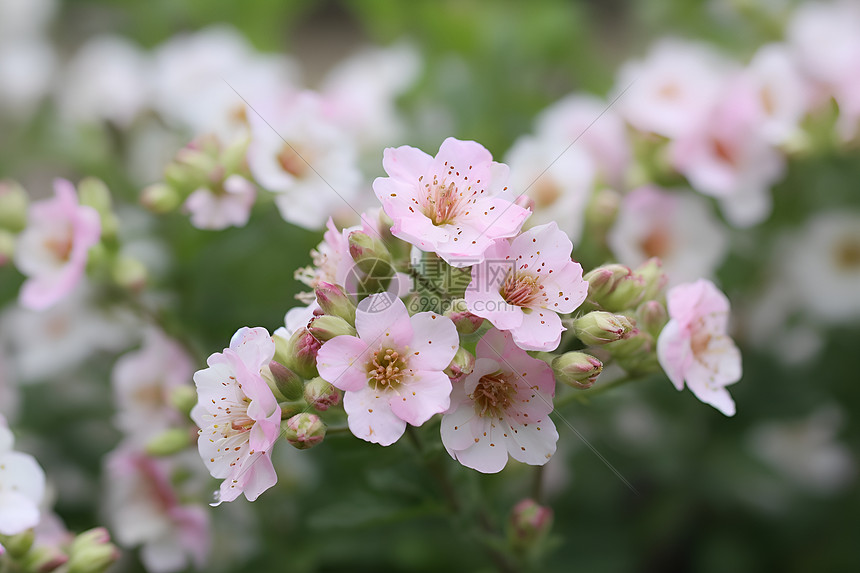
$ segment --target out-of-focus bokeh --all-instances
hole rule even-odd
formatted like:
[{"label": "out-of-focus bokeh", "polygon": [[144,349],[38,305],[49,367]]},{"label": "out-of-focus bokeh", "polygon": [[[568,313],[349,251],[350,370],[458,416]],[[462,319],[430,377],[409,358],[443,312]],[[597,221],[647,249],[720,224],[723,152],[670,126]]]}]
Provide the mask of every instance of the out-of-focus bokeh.
[{"label": "out-of-focus bokeh", "polygon": [[[860,3],[820,2],[717,0],[474,2],[152,0],[0,0],[0,180],[16,180],[34,200],[51,196],[53,178],[98,177],[110,188],[118,221],[116,259],[141,262],[148,272],[144,301],[113,288],[85,287],[44,313],[21,309],[16,300],[24,279],[1,242],[0,279],[0,411],[16,431],[16,447],[34,455],[47,472],[50,503],[69,529],[79,531],[104,523],[124,551],[115,571],[163,571],[123,521],[139,522],[133,491],[116,490],[130,462],[116,446],[125,441],[117,358],[160,337],[143,326],[153,319],[177,339],[193,364],[175,364],[166,345],[156,352],[186,380],[243,325],[277,329],[305,286],[293,277],[322,238],[323,224],[295,225],[290,217],[355,223],[355,212],[323,187],[292,198],[260,194],[247,220],[210,229],[190,203],[161,216],[141,206],[142,190],[166,180],[165,168],[190,141],[215,133],[226,146],[246,122],[258,130],[273,94],[313,90],[320,100],[297,100],[281,125],[318,142],[325,175],[358,211],[375,204],[370,182],[382,174],[383,148],[411,144],[433,154],[445,136],[478,141],[511,167],[512,186],[531,189],[537,223],[555,219],[574,241],[574,255],[587,269],[613,259],[632,266],[660,254],[673,283],[712,277],[732,301],[732,335],[743,353],[744,379],[731,388],[738,414],[728,418],[658,376],[564,408],[558,452],[544,469],[542,497],[555,513],[543,569],[553,571],[857,571],[858,461],[860,441]],[[204,571],[488,570],[477,539],[449,525],[438,488],[407,443],[385,448],[334,435],[321,447],[301,452],[285,446],[274,456],[280,482],[260,500],[205,508],[213,528]],[[467,500],[486,500],[499,523],[522,498],[532,496],[532,467],[516,465],[490,477],[459,468],[452,479]],[[185,503],[206,504],[213,488],[195,452],[169,469],[184,476],[177,493]],[[746,122],[746,90],[755,90],[769,118],[752,136],[732,127]],[[602,207],[613,213],[602,244],[589,248],[592,219]],[[112,270],[133,283],[135,267],[129,263]],[[317,112],[341,131],[326,132]]]}]

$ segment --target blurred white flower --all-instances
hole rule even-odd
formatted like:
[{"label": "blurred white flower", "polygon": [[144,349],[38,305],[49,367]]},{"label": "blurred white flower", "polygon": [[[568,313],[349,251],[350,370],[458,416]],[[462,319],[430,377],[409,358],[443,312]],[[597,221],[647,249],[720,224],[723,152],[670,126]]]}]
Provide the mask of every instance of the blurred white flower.
[{"label": "blurred white flower", "polygon": [[109,313],[94,307],[85,289],[79,288],[61,302],[47,311],[36,312],[14,307],[9,308],[0,318],[0,338],[6,340],[12,353],[14,371],[22,383],[49,380],[72,370],[94,353],[101,351],[117,351],[127,346],[131,342],[134,322],[130,315],[119,313]]},{"label": "blurred white flower", "polygon": [[628,91],[619,97],[615,107],[620,115],[638,130],[674,138],[688,131],[705,118],[720,96],[724,82],[734,67],[709,45],[667,37],[652,46],[645,59],[626,63],[620,70],[614,91],[616,96],[629,86]]},{"label": "blurred white flower", "polygon": [[817,409],[805,419],[763,423],[752,430],[748,438],[749,447],[756,456],[797,486],[815,493],[828,494],[835,493],[848,485],[855,475],[856,463],[851,451],[835,439],[842,424],[842,413],[836,406],[824,406]]},{"label": "blurred white flower", "polygon": [[361,176],[356,163],[356,148],[349,138],[325,115],[324,104],[316,93],[307,91],[280,97],[271,97],[247,112],[251,130],[251,142],[246,156],[252,174],[260,186],[276,194],[275,202],[283,218],[287,221],[307,229],[321,229],[330,215],[350,202],[356,196]]},{"label": "blurred white flower", "polygon": [[89,123],[104,120],[110,121],[126,129],[142,110],[150,104],[152,82],[150,61],[147,55],[126,39],[114,36],[99,36],[90,40],[78,51],[67,65],[62,76],[62,83],[58,87],[56,95],[61,113],[72,122]]},{"label": "blurred white flower", "polygon": [[808,220],[804,228],[796,235],[788,240],[783,256],[778,259],[785,261],[784,270],[785,278],[793,287],[803,309],[812,317],[828,323],[845,323],[853,321],[860,317],[860,213],[844,210],[819,213]]},{"label": "blurred white flower", "polygon": [[256,53],[246,39],[233,29],[225,26],[214,26],[188,35],[176,36],[158,48],[155,53],[155,107],[164,118],[175,127],[186,128],[196,135],[213,132],[228,141],[239,131],[245,130],[245,97],[255,108],[257,101],[296,84],[294,64],[284,56]]},{"label": "blurred white flower", "polygon": [[0,41],[0,112],[17,119],[29,117],[37,108],[41,100],[50,89],[56,66],[56,58],[52,47],[44,38],[34,37],[12,42]]},{"label": "blurred white flower", "polygon": [[534,200],[533,214],[526,220],[526,228],[555,221],[560,229],[566,233],[574,243],[578,243],[583,231],[585,208],[590,197],[595,177],[594,159],[580,146],[572,145],[558,133],[553,135],[520,137],[507,154],[505,162],[511,168],[507,188],[516,198],[524,194]]},{"label": "blurred white flower", "polygon": [[178,387],[186,385],[190,387],[194,368],[192,361],[183,348],[157,328],[150,326],[145,330],[143,344],[139,349],[125,354],[116,363],[112,372],[112,382],[117,410],[116,425],[124,431],[131,441],[144,444],[160,432],[181,421],[182,417],[170,404],[170,392]]},{"label": "blurred white flower", "polygon": [[0,0],[0,37],[5,41],[10,41],[42,35],[57,11],[57,0]]},{"label": "blurred white flower", "polygon": [[793,137],[799,137],[800,123],[808,111],[811,104],[812,96],[807,82],[800,73],[792,53],[785,44],[768,44],[760,48],[742,74],[743,80],[752,92],[759,109],[761,120],[760,129],[764,139],[773,144],[778,145],[789,143]]},{"label": "blurred white flower", "polygon": [[572,148],[565,153],[581,149],[589,155],[596,169],[596,174],[603,183],[618,188],[623,185],[626,172],[631,160],[631,150],[624,121],[609,105],[607,101],[588,95],[571,95],[560,100],[543,111],[536,120],[536,131],[539,137],[548,137],[563,145],[555,152],[558,156],[569,144]]},{"label": "blurred white flower", "polygon": [[693,281],[699,278],[711,278],[727,253],[728,243],[727,231],[715,218],[710,207],[704,199],[688,192],[669,192],[653,186],[637,188],[624,197],[615,223],[608,236],[608,243],[620,263],[635,268],[654,256],[660,258],[663,264],[662,270],[668,276],[671,285]]},{"label": "blurred white flower", "polygon": [[403,121],[395,105],[396,99],[412,86],[420,71],[421,63],[419,55],[413,46],[398,44],[387,48],[369,48],[357,52],[341,62],[329,72],[320,89],[329,113],[339,126],[352,136],[358,145],[377,157],[380,147],[397,144],[404,130]]}]

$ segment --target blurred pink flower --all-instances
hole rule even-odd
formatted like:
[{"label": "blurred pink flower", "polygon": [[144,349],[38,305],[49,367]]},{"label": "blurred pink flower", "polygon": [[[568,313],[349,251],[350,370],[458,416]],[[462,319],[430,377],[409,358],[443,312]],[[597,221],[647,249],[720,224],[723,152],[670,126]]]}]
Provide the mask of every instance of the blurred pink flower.
[{"label": "blurred pink flower", "polygon": [[476,346],[477,358],[474,369],[463,382],[455,384],[451,397],[451,407],[442,418],[441,435],[444,446],[450,455],[464,465],[484,473],[495,473],[501,471],[507,463],[509,455],[516,460],[531,465],[544,465],[555,452],[558,434],[549,414],[553,409],[552,401],[555,393],[555,380],[551,367],[545,362],[532,358],[515,344],[510,334],[495,329],[488,331]]},{"label": "blurred pink flower", "polygon": [[670,138],[675,138],[685,133],[704,118],[719,98],[725,81],[733,66],[708,45],[670,38],[662,40],[653,46],[644,60],[629,62],[621,67],[615,89],[618,113],[640,132],[651,132]]},{"label": "blurred pink flower", "polygon": [[191,221],[194,226],[200,229],[220,230],[232,226],[242,227],[246,224],[250,216],[251,209],[256,199],[256,189],[255,185],[243,177],[234,174],[224,180],[222,188],[216,191],[205,187],[195,190],[186,200],[184,206],[191,214]]},{"label": "blurred pink flower", "polygon": [[316,93],[307,91],[268,100],[255,105],[256,112],[249,109],[247,115],[251,128],[251,140],[247,155],[248,165],[258,185],[275,194],[275,202],[283,218],[287,221],[307,229],[320,229],[332,213],[349,203],[357,194],[360,176],[357,165],[355,145],[325,113],[323,102]]},{"label": "blurred pink flower", "polygon": [[199,569],[205,564],[210,545],[209,515],[203,506],[192,504],[182,504],[171,482],[171,474],[176,465],[172,459],[157,459],[148,456],[127,445],[123,445],[108,455],[106,464],[107,478],[107,505],[117,542],[126,547],[142,546],[141,558],[147,570],[153,573],[169,573],[185,570],[190,564]]},{"label": "blurred pink flower", "polygon": [[490,153],[479,143],[448,138],[442,144],[435,158],[414,147],[387,148],[384,152],[383,165],[388,176],[375,179],[373,188],[387,215],[393,219],[392,234],[427,252],[434,252],[454,267],[462,267],[483,261],[485,251],[495,239],[516,236],[530,212],[510,202],[513,198],[505,186],[509,170],[507,166],[493,161]]},{"label": "blurred pink flower", "polygon": [[45,473],[32,456],[13,450],[14,436],[7,426],[5,418],[0,414],[0,535],[15,535],[36,526],[40,518],[40,505],[45,494]]},{"label": "blurred pink flower", "polygon": [[451,381],[443,372],[453,359],[459,346],[459,338],[453,322],[446,317],[430,312],[422,312],[410,317],[403,302],[388,293],[370,296],[359,303],[356,318],[357,336],[338,336],[325,343],[319,351],[317,365],[321,377],[344,392],[343,404],[348,417],[348,425],[354,435],[364,440],[386,446],[392,444],[402,436],[408,423],[418,427],[435,414],[443,412],[449,407]]},{"label": "blurred pink flower", "polygon": [[761,222],[769,216],[772,202],[770,188],[783,174],[785,167],[784,156],[766,140],[762,131],[760,97],[739,78],[726,87],[719,104],[704,121],[674,142],[670,152],[673,165],[690,183],[695,190],[720,199],[722,208],[728,220],[737,227],[747,227]]},{"label": "blurred pink flower", "polygon": [[727,253],[728,239],[724,226],[717,221],[707,203],[703,198],[687,192],[669,192],[654,186],[647,186],[636,189],[624,197],[615,223],[608,235],[608,242],[619,263],[635,268],[653,257],[658,257],[663,264],[662,270],[674,284],[711,276]]},{"label": "blurred pink flower", "polygon": [[207,361],[209,367],[193,374],[200,400],[190,415],[201,430],[198,445],[200,455],[213,477],[224,479],[215,505],[236,499],[242,492],[249,501],[255,501],[259,495],[277,482],[277,477],[271,461],[271,449],[280,433],[281,410],[271,390],[261,375],[261,369],[269,364],[274,356],[275,344],[266,329],[243,327],[234,334],[229,347],[221,353],[213,353]]},{"label": "blurred pink flower", "polygon": [[27,228],[20,234],[14,259],[18,269],[29,278],[21,288],[19,299],[21,305],[32,310],[43,310],[53,305],[70,293],[84,275],[88,252],[100,239],[101,227],[99,215],[92,207],[79,205],[74,185],[65,179],[56,179],[54,183],[55,198],[34,202],[30,207]]},{"label": "blurred pink flower", "polygon": [[194,369],[190,358],[182,347],[155,327],[149,327],[145,332],[143,344],[140,349],[123,355],[116,363],[112,372],[112,383],[117,411],[117,426],[125,432],[132,441],[142,444],[162,431],[181,421],[182,417],[176,409],[170,405],[171,390],[190,383]]},{"label": "blurred pink flower", "polygon": [[740,380],[742,367],[740,352],[727,334],[729,302],[725,295],[710,281],[702,279],[695,282],[679,285],[669,290],[667,297],[667,306],[670,319],[658,337],[657,352],[659,363],[678,390],[683,390],[684,382],[699,400],[716,408],[726,415],[731,417],[735,412],[735,404],[725,387]]},{"label": "blurred pink flower", "polygon": [[556,223],[552,222],[529,229],[511,241],[499,240],[486,253],[486,261],[472,267],[472,281],[464,293],[469,312],[490,321],[497,329],[510,331],[516,344],[522,349],[550,351],[557,348],[564,328],[558,315],[572,312],[587,298],[588,284],[582,277],[582,267],[571,259],[572,243],[565,233],[559,230]]}]

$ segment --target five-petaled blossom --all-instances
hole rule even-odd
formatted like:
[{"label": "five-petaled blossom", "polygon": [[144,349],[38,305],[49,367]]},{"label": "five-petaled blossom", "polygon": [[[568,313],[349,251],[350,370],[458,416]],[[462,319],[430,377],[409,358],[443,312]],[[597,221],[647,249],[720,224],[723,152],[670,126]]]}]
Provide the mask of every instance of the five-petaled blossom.
[{"label": "five-petaled blossom", "polygon": [[99,241],[101,233],[100,217],[92,207],[79,205],[74,185],[65,179],[56,179],[54,183],[55,197],[34,203],[30,208],[27,227],[19,237],[15,258],[18,269],[29,277],[20,290],[20,305],[33,310],[43,310],[55,304],[73,290],[84,274],[89,249]]},{"label": "five-petaled blossom", "polygon": [[462,464],[484,473],[500,472],[507,463],[509,455],[518,461],[533,465],[544,465],[555,452],[558,434],[549,414],[553,408],[552,400],[555,392],[555,380],[551,367],[546,363],[531,357],[514,343],[510,333],[492,329],[478,342],[475,367],[462,384],[456,384],[451,395],[451,408],[443,417],[441,425],[441,438],[448,453]]},{"label": "five-petaled blossom", "polygon": [[321,377],[345,392],[343,402],[351,432],[359,438],[386,446],[392,444],[402,436],[408,423],[419,426],[435,414],[444,412],[450,405],[451,382],[443,371],[453,359],[459,346],[457,329],[449,318],[430,312],[422,312],[410,317],[403,302],[388,293],[371,295],[359,303],[356,314],[357,337],[345,335],[338,336],[325,343],[319,351],[317,365]]},{"label": "five-petaled blossom", "polygon": [[489,320],[497,329],[511,331],[513,339],[521,349],[551,351],[558,347],[564,328],[558,315],[572,312],[587,298],[588,284],[582,277],[582,267],[571,259],[572,243],[565,233],[559,230],[555,221],[532,228],[511,241],[499,240],[487,251],[485,262],[472,267],[472,280],[465,293],[465,299],[471,313]]},{"label": "five-petaled blossom", "polygon": [[682,390],[685,382],[698,399],[713,406],[729,417],[735,414],[735,404],[725,387],[740,380],[742,365],[739,351],[727,333],[729,302],[725,295],[710,281],[702,279],[695,282],[683,284],[670,289],[667,295],[667,305],[670,319],[659,336],[657,346],[657,354],[660,364],[677,389]]},{"label": "five-petaled blossom", "polygon": [[[0,415],[0,535],[16,535],[36,526],[40,518],[39,505],[44,497],[45,487],[45,473],[32,456],[13,450],[14,438],[7,426],[5,418]],[[0,555],[4,549],[0,544]]]},{"label": "five-petaled blossom", "polygon": [[191,413],[192,420],[201,428],[198,444],[199,453],[213,477],[225,479],[216,497],[218,502],[235,500],[241,492],[251,502],[278,481],[271,459],[271,450],[280,433],[281,411],[275,397],[261,374],[261,369],[272,361],[276,346],[266,329],[243,327],[235,333],[228,348],[221,353],[214,353],[206,360],[209,367],[193,374],[200,400]]},{"label": "five-petaled blossom", "polygon": [[511,203],[512,197],[505,186],[509,170],[506,165],[492,161],[491,153],[479,143],[448,138],[442,144],[435,158],[415,148],[407,146],[385,149],[383,157],[383,166],[389,177],[376,178],[373,185],[376,196],[382,202],[384,211],[393,221],[392,234],[415,245],[422,250],[436,253],[454,267],[464,267],[484,260],[484,252],[497,239],[516,236],[530,211]]}]

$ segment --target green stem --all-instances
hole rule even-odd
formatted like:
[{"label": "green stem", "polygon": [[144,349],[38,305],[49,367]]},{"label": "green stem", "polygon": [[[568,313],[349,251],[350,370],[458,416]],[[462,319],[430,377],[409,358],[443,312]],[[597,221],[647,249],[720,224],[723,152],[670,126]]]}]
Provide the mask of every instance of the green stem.
[{"label": "green stem", "polygon": [[[430,459],[427,454],[417,428],[407,424],[406,433],[430,473],[436,480],[443,492],[452,514],[458,514],[462,505],[457,495],[457,491],[446,473],[444,465],[439,462],[438,458]],[[498,570],[504,573],[515,573],[520,570],[510,559],[507,555],[500,551],[490,543],[482,541],[485,551]],[[477,521],[484,533],[491,536],[499,536],[494,526],[490,515],[483,507],[477,511]]]},{"label": "green stem", "polygon": [[535,466],[532,485],[532,498],[537,504],[542,504],[543,492],[543,483],[544,465],[538,465],[540,466]]}]

